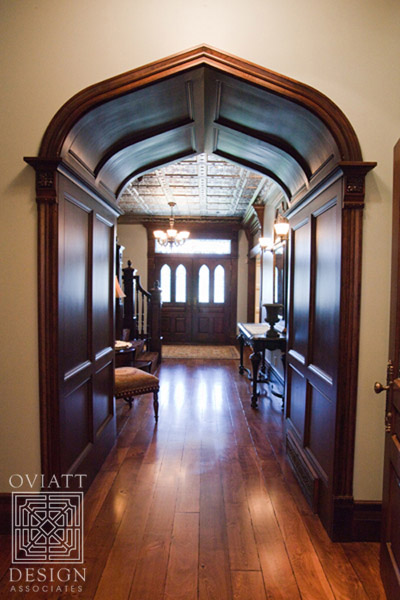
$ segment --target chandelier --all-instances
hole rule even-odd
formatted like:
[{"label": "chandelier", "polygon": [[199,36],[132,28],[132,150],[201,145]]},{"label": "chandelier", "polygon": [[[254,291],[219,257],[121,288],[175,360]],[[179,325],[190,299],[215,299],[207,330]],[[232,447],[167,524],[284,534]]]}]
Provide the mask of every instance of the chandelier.
[{"label": "chandelier", "polygon": [[170,245],[171,246],[178,246],[183,244],[190,235],[190,232],[186,231],[182,231],[178,232],[174,227],[174,222],[173,209],[176,204],[175,202],[169,202],[168,204],[171,209],[171,214],[169,218],[169,227],[166,231],[160,230],[155,230],[153,234],[158,243],[164,246]]}]

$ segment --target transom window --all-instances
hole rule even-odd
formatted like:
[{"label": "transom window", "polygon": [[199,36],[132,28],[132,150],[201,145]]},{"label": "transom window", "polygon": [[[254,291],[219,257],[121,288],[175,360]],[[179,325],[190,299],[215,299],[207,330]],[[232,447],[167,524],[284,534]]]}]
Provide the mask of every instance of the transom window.
[{"label": "transom window", "polygon": [[206,254],[231,255],[231,240],[227,239],[193,239],[189,238],[182,246],[162,246],[156,239],[155,246],[155,252],[159,254],[192,254],[197,255]]}]

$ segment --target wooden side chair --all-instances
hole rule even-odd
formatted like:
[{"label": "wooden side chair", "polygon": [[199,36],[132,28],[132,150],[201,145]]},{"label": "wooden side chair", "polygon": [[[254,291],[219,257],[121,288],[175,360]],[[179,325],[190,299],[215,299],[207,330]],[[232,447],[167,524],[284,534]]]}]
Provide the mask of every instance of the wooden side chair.
[{"label": "wooden side chair", "polygon": [[159,380],[156,376],[134,367],[120,367],[115,369],[115,397],[124,399],[132,408],[132,403],[135,396],[149,393],[153,393],[153,403],[155,420],[158,421],[158,409],[159,405],[158,400]]}]

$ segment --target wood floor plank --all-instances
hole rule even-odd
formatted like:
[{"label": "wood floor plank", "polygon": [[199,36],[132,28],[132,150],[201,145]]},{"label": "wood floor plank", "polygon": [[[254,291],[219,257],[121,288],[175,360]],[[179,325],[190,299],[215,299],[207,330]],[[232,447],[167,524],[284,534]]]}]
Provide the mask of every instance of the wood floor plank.
[{"label": "wood floor plank", "polygon": [[200,446],[190,446],[185,448],[182,459],[181,469],[179,477],[179,485],[176,512],[199,512],[200,508]]},{"label": "wood floor plank", "polygon": [[153,464],[145,464],[142,468],[133,499],[125,512],[103,571],[95,596],[95,600],[106,600],[111,597],[115,600],[123,600],[127,598],[132,583],[148,517],[158,473],[157,467]]},{"label": "wood floor plank", "polygon": [[278,600],[292,599],[297,600],[301,598],[287,550],[272,504],[267,492],[264,479],[258,465],[256,455],[253,447],[244,447],[239,449],[239,457],[242,467],[242,472],[245,479],[249,506],[260,562],[268,597]]},{"label": "wood floor plank", "polygon": [[232,594],[225,515],[223,501],[222,487],[219,470],[218,461],[215,449],[211,446],[203,446],[201,450],[202,465],[200,499],[200,534],[199,557],[200,570],[199,577],[199,600],[231,600]]},{"label": "wood floor plank", "polygon": [[163,597],[164,593],[175,512],[179,479],[183,451],[184,431],[178,444],[174,435],[170,437],[170,442],[163,455],[152,502],[149,509],[146,525],[137,558],[136,567],[129,596],[130,600],[152,600]]},{"label": "wood floor plank", "polygon": [[222,462],[220,459],[221,476],[222,480],[228,540],[228,547],[231,569],[240,571],[249,570],[260,570],[260,566],[254,534],[253,525],[251,519],[246,492],[236,447],[234,446]]},{"label": "wood floor plank", "polygon": [[168,571],[164,599],[166,600],[197,600],[198,588],[198,571],[199,521],[199,513],[176,513],[168,567]]},{"label": "wood floor plank", "polygon": [[150,509],[146,528],[140,548],[135,572],[129,597],[132,600],[153,600],[157,598],[163,598],[169,556],[176,499],[176,490],[165,486],[157,489]]},{"label": "wood floor plank", "polygon": [[341,544],[348,559],[354,568],[358,576],[363,583],[364,588],[367,595],[370,600],[386,600],[386,597],[381,579],[379,573],[379,561],[373,548],[377,544],[357,543],[352,543],[348,544]]},{"label": "wood floor plank", "polygon": [[266,596],[262,574],[260,571],[233,571],[232,576],[233,600],[265,600]]}]

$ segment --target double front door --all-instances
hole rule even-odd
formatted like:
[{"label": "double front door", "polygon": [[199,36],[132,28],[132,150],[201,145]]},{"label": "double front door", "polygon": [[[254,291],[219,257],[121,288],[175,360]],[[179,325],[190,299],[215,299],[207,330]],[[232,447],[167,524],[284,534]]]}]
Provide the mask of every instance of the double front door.
[{"label": "double front door", "polygon": [[233,273],[233,260],[228,258],[182,257],[173,257],[161,255],[155,258],[155,278],[160,281],[162,292],[162,334],[164,343],[193,343],[222,344],[231,343],[235,336],[236,308],[236,278]]}]

